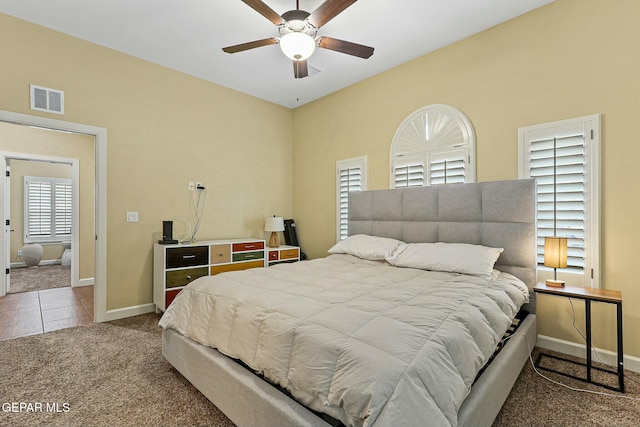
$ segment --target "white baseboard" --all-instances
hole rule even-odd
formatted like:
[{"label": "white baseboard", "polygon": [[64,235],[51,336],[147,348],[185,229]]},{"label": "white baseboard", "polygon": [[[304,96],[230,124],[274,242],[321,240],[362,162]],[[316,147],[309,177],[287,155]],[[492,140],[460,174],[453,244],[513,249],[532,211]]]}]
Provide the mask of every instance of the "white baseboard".
[{"label": "white baseboard", "polygon": [[147,304],[133,306],[117,309],[107,311],[105,321],[110,321],[139,315],[148,313],[155,312],[156,306],[152,302]]},{"label": "white baseboard", "polygon": [[[581,344],[563,340],[552,337],[542,335],[538,335],[536,345],[541,348],[559,352],[572,356],[586,358],[586,353],[585,344]],[[592,351],[592,360],[595,362],[601,362],[615,368],[617,365],[617,353],[605,349],[595,348],[595,352]],[[640,358],[624,354],[623,361],[625,369],[640,373]]]},{"label": "white baseboard", "polygon": [[[56,260],[46,260],[40,261],[38,265],[44,266],[45,265],[60,265],[62,260],[58,259]],[[26,268],[27,266],[25,262],[12,262],[14,263],[10,263],[10,268]]]},{"label": "white baseboard", "polygon": [[95,284],[94,278],[86,278],[82,279],[79,279],[78,284],[71,286],[74,287],[91,286]]}]

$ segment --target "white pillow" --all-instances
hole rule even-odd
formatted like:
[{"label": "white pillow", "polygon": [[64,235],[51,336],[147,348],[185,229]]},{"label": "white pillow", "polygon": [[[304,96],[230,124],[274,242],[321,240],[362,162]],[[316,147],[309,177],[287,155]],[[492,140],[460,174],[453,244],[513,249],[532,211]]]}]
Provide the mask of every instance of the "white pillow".
[{"label": "white pillow", "polygon": [[403,244],[399,246],[392,256],[385,258],[391,265],[436,271],[454,272],[482,277],[490,279],[493,270],[493,266],[504,249],[500,248],[494,248],[478,245],[458,243],[439,243],[421,243]]},{"label": "white pillow", "polygon": [[353,235],[335,244],[335,245],[327,251],[332,254],[348,254],[356,256],[363,259],[372,260],[384,260],[392,255],[398,246],[404,242],[389,238],[378,237],[361,234],[357,235]]}]

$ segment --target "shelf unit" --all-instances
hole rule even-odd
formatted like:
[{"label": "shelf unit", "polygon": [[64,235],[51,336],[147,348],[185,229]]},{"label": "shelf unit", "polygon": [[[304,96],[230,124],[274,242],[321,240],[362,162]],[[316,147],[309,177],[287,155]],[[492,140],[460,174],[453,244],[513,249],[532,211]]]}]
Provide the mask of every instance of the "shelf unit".
[{"label": "shelf unit", "polygon": [[196,242],[192,243],[163,245],[158,243],[154,244],[154,277],[153,284],[154,290],[153,301],[159,311],[165,311],[176,296],[187,284],[199,277],[218,274],[223,272],[241,270],[266,266],[265,241],[258,239],[227,239]]}]

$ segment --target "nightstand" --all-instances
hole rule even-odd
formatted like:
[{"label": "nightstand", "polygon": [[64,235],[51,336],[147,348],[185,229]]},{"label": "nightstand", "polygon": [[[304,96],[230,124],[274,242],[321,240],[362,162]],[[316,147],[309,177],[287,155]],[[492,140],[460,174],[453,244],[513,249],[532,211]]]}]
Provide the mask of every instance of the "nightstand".
[{"label": "nightstand", "polygon": [[[622,299],[620,291],[613,290],[589,288],[565,286],[566,287],[549,287],[543,283],[539,283],[534,286],[533,290],[538,293],[558,296],[568,298],[573,298],[585,300],[586,340],[586,350],[587,358],[586,365],[566,359],[555,356],[540,353],[536,362],[538,368],[553,372],[583,381],[595,384],[606,388],[624,393],[623,337],[622,324]],[[591,302],[597,302],[615,304],[617,309],[617,371],[608,370],[592,366],[591,319]],[[586,378],[578,377],[551,369],[545,368],[540,366],[540,362],[543,357],[549,357],[580,365],[586,366]],[[591,374],[592,369],[596,369],[602,371],[618,375],[619,388],[613,387],[593,381]]]},{"label": "nightstand", "polygon": [[267,266],[270,266],[281,263],[288,262],[290,263],[299,261],[300,257],[300,248],[296,246],[282,245],[278,247],[267,247]]}]

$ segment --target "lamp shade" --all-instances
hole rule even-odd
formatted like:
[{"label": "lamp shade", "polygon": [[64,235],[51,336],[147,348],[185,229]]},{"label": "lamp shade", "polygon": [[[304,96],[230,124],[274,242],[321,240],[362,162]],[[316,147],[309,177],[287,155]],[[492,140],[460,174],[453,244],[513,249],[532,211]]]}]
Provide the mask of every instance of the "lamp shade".
[{"label": "lamp shade", "polygon": [[567,237],[559,237],[553,236],[551,237],[545,237],[544,254],[544,265],[553,268],[567,268]]},{"label": "lamp shade", "polygon": [[284,222],[282,217],[273,216],[271,217],[267,217],[265,220],[265,226],[264,230],[266,231],[275,232],[284,231]]},{"label": "lamp shade", "polygon": [[315,49],[315,41],[312,37],[305,33],[296,31],[281,36],[280,43],[281,49],[285,55],[291,59],[296,61],[305,60],[311,56]]}]

